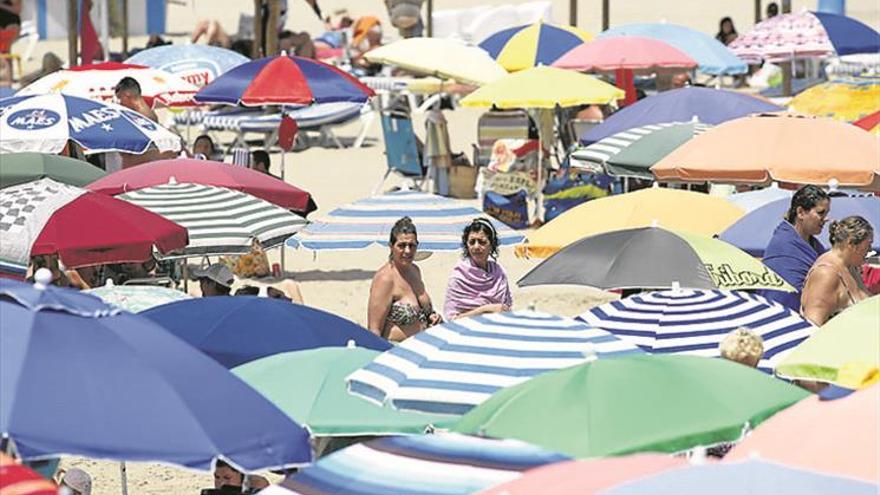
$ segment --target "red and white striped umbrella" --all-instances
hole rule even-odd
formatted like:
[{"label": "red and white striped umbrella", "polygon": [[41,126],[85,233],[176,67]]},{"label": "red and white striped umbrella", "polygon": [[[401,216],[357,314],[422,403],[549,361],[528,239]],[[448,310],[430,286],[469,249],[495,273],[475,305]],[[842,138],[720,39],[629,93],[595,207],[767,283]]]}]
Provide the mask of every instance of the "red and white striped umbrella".
[{"label": "red and white striped umbrella", "polygon": [[140,84],[142,95],[149,101],[157,101],[169,107],[185,107],[194,105],[193,97],[198,90],[196,86],[173,74],[146,66],[113,62],[102,63],[80,66],[50,74],[36,81],[19,91],[17,95],[34,95],[52,93],[61,93],[105,102],[112,101],[115,96],[114,87],[125,77],[132,77]]}]

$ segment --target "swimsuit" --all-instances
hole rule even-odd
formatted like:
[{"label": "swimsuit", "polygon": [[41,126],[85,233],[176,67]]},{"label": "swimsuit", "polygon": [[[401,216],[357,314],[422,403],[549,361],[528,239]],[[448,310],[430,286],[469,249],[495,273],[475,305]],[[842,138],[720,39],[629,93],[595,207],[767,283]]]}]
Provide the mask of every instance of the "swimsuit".
[{"label": "swimsuit", "polygon": [[418,322],[427,325],[427,316],[421,308],[409,303],[398,301],[392,303],[386,319],[389,323],[400,326],[406,326],[414,324]]}]

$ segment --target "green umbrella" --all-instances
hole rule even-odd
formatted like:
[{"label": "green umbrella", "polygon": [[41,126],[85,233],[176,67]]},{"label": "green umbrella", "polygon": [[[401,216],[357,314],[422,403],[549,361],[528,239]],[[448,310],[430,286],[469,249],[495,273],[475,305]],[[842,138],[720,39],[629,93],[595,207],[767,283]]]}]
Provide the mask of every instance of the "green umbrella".
[{"label": "green umbrella", "polygon": [[87,290],[86,292],[99,297],[107,303],[125,310],[136,313],[161,305],[184,299],[188,299],[192,297],[184,292],[164,287],[144,285],[119,286],[109,285]]},{"label": "green umbrella", "polygon": [[405,434],[420,434],[433,427],[446,428],[458,418],[446,415],[442,416],[400,411],[378,405],[348,393],[345,378],[350,374],[373,361],[380,353],[376,351],[360,348],[321,348],[311,350],[290,352],[266,357],[234,368],[233,372],[297,422],[305,427],[315,436],[351,436]]},{"label": "green umbrella", "polygon": [[574,159],[601,165],[609,175],[647,179],[654,179],[649,168],[687,141],[711,128],[711,125],[695,122],[677,122],[654,124],[630,129],[615,134],[574,152],[572,156]]},{"label": "green umbrella", "polygon": [[7,187],[48,177],[56,181],[75,186],[82,187],[106,175],[104,171],[90,163],[58,155],[28,152],[4,154],[0,158],[0,188]]},{"label": "green umbrella", "polygon": [[756,259],[732,245],[720,240],[696,234],[653,227],[643,227],[608,232],[587,237],[568,245],[548,258],[516,282],[521,286],[564,284],[584,285],[606,289],[620,288],[653,289],[672,288],[676,286],[697,289],[747,290],[766,289],[789,291],[795,290],[775,273]]},{"label": "green umbrella", "polygon": [[864,300],[849,308],[830,320],[806,340],[792,350],[776,368],[776,373],[787,378],[831,382],[837,382],[838,372],[843,365],[872,368],[880,367],[880,295]]},{"label": "green umbrella", "polygon": [[652,355],[600,360],[540,375],[526,382],[500,391],[465,415],[452,427],[453,431],[499,438],[513,438],[576,457],[596,457],[653,451],[660,452],[678,452],[697,447],[738,440],[746,428],[754,427],[777,412],[808,396],[806,391],[743,365],[724,360],[684,355]]}]

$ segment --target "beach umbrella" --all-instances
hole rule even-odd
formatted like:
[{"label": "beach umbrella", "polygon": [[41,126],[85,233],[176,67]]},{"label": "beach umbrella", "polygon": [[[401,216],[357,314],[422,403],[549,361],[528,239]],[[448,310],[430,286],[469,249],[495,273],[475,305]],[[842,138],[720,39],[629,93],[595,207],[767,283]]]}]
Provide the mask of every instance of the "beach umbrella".
[{"label": "beach umbrella", "polygon": [[679,146],[712,127],[711,125],[694,122],[685,123],[662,123],[638,127],[617,133],[588,146],[574,151],[572,157],[585,162],[595,164],[602,168],[610,175],[622,177],[630,177],[652,180],[654,175],[649,171],[651,166]]},{"label": "beach umbrella", "polygon": [[104,102],[112,102],[115,98],[115,87],[123,78],[131,77],[139,83],[142,95],[149,102],[157,101],[168,107],[194,106],[193,97],[198,90],[196,86],[173,74],[142,65],[114,62],[103,62],[80,66],[54,72],[39,79],[20,90],[17,96],[28,96],[57,93]]},{"label": "beach umbrella", "polygon": [[142,50],[127,59],[124,63],[143,65],[174,74],[199,88],[211,82],[222,74],[250,60],[250,59],[234,51],[219,47],[208,45],[187,44],[189,45],[165,45]]},{"label": "beach umbrella", "polygon": [[600,124],[578,137],[581,143],[590,144],[620,132],[641,126],[671,122],[689,122],[695,118],[702,123],[716,125],[729,120],[739,118],[753,113],[781,111],[783,108],[746,94],[731,91],[699,87],[687,87],[659,93],[643,99],[613,114]]},{"label": "beach umbrella", "polygon": [[217,296],[206,298],[195,298],[163,305],[144,311],[142,315],[160,325],[176,336],[198,349],[228,368],[268,356],[285,352],[325,347],[344,347],[351,341],[364,348],[382,351],[391,348],[389,343],[355,323],[321,310],[276,299],[244,296]]},{"label": "beach umbrella", "polygon": [[865,117],[880,109],[880,80],[876,79],[862,80],[854,79],[852,80],[838,80],[817,85],[810,88],[796,95],[789,103],[789,109],[795,112],[849,122],[853,122]]},{"label": "beach umbrella", "polygon": [[170,160],[160,160],[125,169],[112,173],[101,179],[89,184],[88,189],[105,194],[115,195],[166,184],[173,179],[179,183],[190,183],[236,190],[256,197],[303,215],[310,213],[318,208],[309,193],[278,179],[245,167],[230,166],[226,163],[185,158],[178,158]]},{"label": "beach umbrella", "polygon": [[58,94],[34,96],[14,96],[0,100],[0,153],[13,153],[30,151],[52,154],[62,153],[70,140],[82,147],[87,154],[113,151],[141,154],[153,145],[160,152],[179,151],[181,147],[180,138],[158,124],[122,106]]},{"label": "beach umbrella", "polygon": [[108,304],[130,312],[137,313],[161,305],[193,297],[184,292],[159,286],[141,286],[137,285],[119,286],[108,284],[108,285],[84,291],[100,298]]},{"label": "beach umbrella", "polygon": [[871,114],[854,122],[853,124],[867,131],[871,132],[876,135],[880,134],[880,110],[879,110]]},{"label": "beach umbrella", "polygon": [[826,185],[833,179],[843,186],[880,190],[880,140],[851,125],[829,119],[782,113],[750,116],[727,122],[708,131],[679,147],[653,166],[651,170],[660,181],[728,182],[762,184],[777,181],[804,184]]},{"label": "beach umbrella", "polygon": [[788,291],[795,290],[773,271],[755,258],[727,243],[707,236],[658,227],[638,227],[592,235],[567,245],[532,269],[516,283],[522,287],[540,285],[583,285],[605,289],[661,289],[681,287],[696,289],[748,290],[765,289]]},{"label": "beach umbrella", "polygon": [[45,178],[49,178],[64,184],[81,187],[106,175],[103,170],[87,162],[53,154],[26,152],[28,153],[4,153],[0,159],[0,188],[29,182]]},{"label": "beach umbrella", "polygon": [[573,26],[555,25],[540,21],[533,24],[513,27],[494,33],[478,44],[485,51],[509,72],[515,72],[543,65],[549,65],[572,48],[580,44],[592,40],[592,35]]},{"label": "beach umbrella", "polygon": [[794,191],[785,189],[781,189],[775,181],[767,187],[750,191],[734,193],[726,197],[727,200],[744,210],[747,214],[767,204],[780,200],[790,201]]},{"label": "beach umbrella", "polygon": [[694,466],[668,471],[642,479],[629,482],[603,492],[606,495],[629,495],[649,493],[659,495],[674,495],[708,493],[723,495],[739,495],[745,493],[756,495],[822,495],[832,493],[845,493],[853,495],[871,495],[877,493],[878,488],[876,484],[799,469],[756,459],[738,463],[718,463]]},{"label": "beach umbrella", "polygon": [[721,198],[690,191],[653,187],[624,194],[595,199],[568,210],[530,234],[524,243],[516,247],[516,256],[545,258],[577,240],[596,234],[631,228],[651,226],[655,224],[668,228],[711,236],[719,233],[743,216],[743,211]]},{"label": "beach umbrella", "polygon": [[880,49],[880,34],[872,28],[855,19],[838,14],[803,11],[804,12],[777,15],[756,24],[752,30],[737,37],[728,47],[741,59],[749,64],[759,64],[763,61],[777,62],[807,57],[824,57],[834,55],[840,56],[861,53],[877,53]]},{"label": "beach umbrella", "polygon": [[[763,257],[765,249],[769,243],[777,226],[782,222],[790,206],[790,199],[779,199],[754,210],[744,216],[720,234],[719,239],[734,245],[754,256]],[[833,206],[828,214],[828,220],[839,220],[849,216],[856,215],[862,216],[872,225],[880,225],[880,198],[872,196],[853,197],[841,196],[832,197],[831,202]],[[830,239],[826,228],[817,237],[824,246],[830,246]],[[880,250],[880,232],[875,231],[871,245],[873,250]]]},{"label": "beach umbrella", "polygon": [[549,495],[593,494],[627,481],[662,472],[685,465],[687,461],[682,458],[656,454],[640,454],[638,455],[591,460],[578,460],[559,462],[535,468],[525,472],[522,476],[480,492],[476,495],[526,495],[538,493]]},{"label": "beach umbrella", "polygon": [[311,462],[308,433],[265,399],[218,364],[148,320],[105,304],[96,297],[48,286],[50,275],[37,274],[39,286],[0,280],[0,434],[11,439],[23,459],[42,458],[63,454],[126,461],[159,461],[199,469],[210,469],[212,461],[219,456],[245,471]]},{"label": "beach umbrella", "polygon": [[667,23],[636,23],[613,27],[599,34],[598,39],[611,36],[632,35],[656,39],[663,41],[686,53],[699,64],[698,68],[701,72],[712,75],[735,75],[747,73],[747,65],[734,54],[731,50],[714,38],[704,33],[685,26]]},{"label": "beach umbrella", "polygon": [[350,346],[346,347],[328,347],[278,354],[262,358],[237,367],[232,371],[239,377],[309,431],[314,436],[379,436],[399,434],[421,434],[436,427],[447,428],[456,418],[446,415],[435,415],[398,411],[390,407],[382,407],[347,393],[346,376],[372,361],[380,353],[374,350]]},{"label": "beach umbrella", "polygon": [[815,328],[798,314],[785,307],[748,292],[682,289],[678,290],[643,293],[595,307],[577,317],[590,325],[606,330],[652,354],[688,354],[709,357],[721,357],[719,345],[729,332],[739,328],[746,328],[762,338],[764,352],[757,368],[770,373],[792,348],[808,338]]},{"label": "beach umbrella", "polygon": [[58,488],[55,484],[41,476],[30,468],[19,463],[4,453],[0,453],[0,493],[14,495],[58,495]]},{"label": "beach umbrella", "polygon": [[39,255],[58,255],[67,268],[99,264],[114,263],[142,262],[152,257],[154,249],[165,255],[182,248],[187,244],[187,232],[182,226],[135,205],[48,179],[41,180],[0,189],[0,231],[4,239],[0,246],[0,259],[4,264],[27,265],[31,257]]},{"label": "beach umbrella", "polygon": [[808,339],[794,349],[777,367],[777,374],[786,378],[836,383],[840,381],[840,369],[849,364],[856,364],[880,368],[880,334],[877,330],[880,326],[880,296],[874,296],[852,306],[830,320]]},{"label": "beach umbrella", "polygon": [[573,319],[529,311],[514,312],[471,317],[451,321],[432,327],[405,340],[348,377],[348,391],[381,404],[390,404],[398,409],[445,414],[463,414],[482,402],[495,392],[545,372],[601,358],[641,353],[636,346],[625,342],[605,331],[594,328]]},{"label": "beach umbrella", "polygon": [[557,106],[566,107],[584,104],[608,104],[623,97],[623,91],[592,76],[547,66],[540,66],[520,71],[503,77],[481,87],[461,100],[462,107],[496,107],[500,109],[526,108],[531,109],[551,109]]},{"label": "beach umbrella", "polygon": [[591,72],[616,71],[615,81],[617,86],[626,92],[624,103],[628,105],[634,103],[637,99],[633,78],[635,72],[651,74],[661,70],[690,69],[696,67],[697,63],[684,52],[665,42],[656,39],[638,36],[610,36],[576,46],[554,62],[552,66],[560,68]]},{"label": "beach umbrella", "polygon": [[758,457],[791,466],[880,484],[880,423],[877,419],[880,415],[880,386],[875,385],[837,400],[823,400],[818,397],[810,397],[781,412],[764,423],[730,451],[724,459],[734,461]]},{"label": "beach umbrella", "polygon": [[270,248],[278,245],[306,224],[305,219],[259,198],[232,189],[189,183],[169,183],[120,194],[116,197],[151,211],[185,227],[189,234],[189,243],[179,256],[230,254],[244,254],[251,251],[253,239],[257,240],[263,248]]},{"label": "beach umbrella", "polygon": [[[387,245],[391,228],[400,217],[409,216],[418,228],[419,249],[430,251],[458,251],[461,247],[461,232],[474,218],[486,216],[480,210],[465,202],[425,193],[410,191],[397,191],[356,201],[333,210],[325,216],[310,224],[287,241],[288,246],[315,250],[332,249],[359,249],[374,245]],[[497,232],[500,245],[514,244],[522,240],[523,236],[500,222],[490,219]]]},{"label": "beach umbrella", "polygon": [[808,392],[743,365],[725,360],[676,355],[653,355],[602,359],[544,374],[523,383],[500,391],[465,415],[453,426],[452,431],[496,438],[517,439],[579,458],[622,455],[639,452],[680,452],[698,447],[739,440],[745,431],[758,425],[770,416],[808,396]]},{"label": "beach umbrella", "polygon": [[466,495],[487,487],[519,477],[524,470],[569,459],[568,457],[517,441],[484,439],[459,435],[443,434],[422,436],[388,437],[347,447],[288,477],[278,485],[264,490],[267,495],[297,494],[320,495],[344,494],[353,495],[372,495],[382,493],[432,495]]},{"label": "beach umbrella", "polygon": [[396,66],[408,71],[444,78],[452,78],[459,82],[480,85],[491,82],[507,74],[505,68],[500,65],[482,49],[449,39],[416,37],[398,40],[371,50],[364,55],[367,60],[371,62]]},{"label": "beach umbrella", "polygon": [[204,104],[223,104],[252,106],[275,105],[301,106],[315,103],[348,102],[364,103],[375,94],[372,90],[350,75],[330,65],[311,59],[283,54],[246,62],[226,72],[200,90],[194,100]]}]

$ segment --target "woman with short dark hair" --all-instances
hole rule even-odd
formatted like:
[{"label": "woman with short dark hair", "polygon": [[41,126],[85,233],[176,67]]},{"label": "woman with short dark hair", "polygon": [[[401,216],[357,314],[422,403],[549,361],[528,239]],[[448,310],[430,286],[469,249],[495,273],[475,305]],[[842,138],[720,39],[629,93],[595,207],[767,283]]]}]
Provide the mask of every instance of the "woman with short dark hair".
[{"label": "woman with short dark hair", "polygon": [[444,315],[448,320],[490,313],[505,312],[511,309],[513,302],[506,274],[497,260],[499,243],[497,232],[489,219],[477,218],[465,227],[462,236],[462,258],[453,270],[448,283],[444,308]]}]

